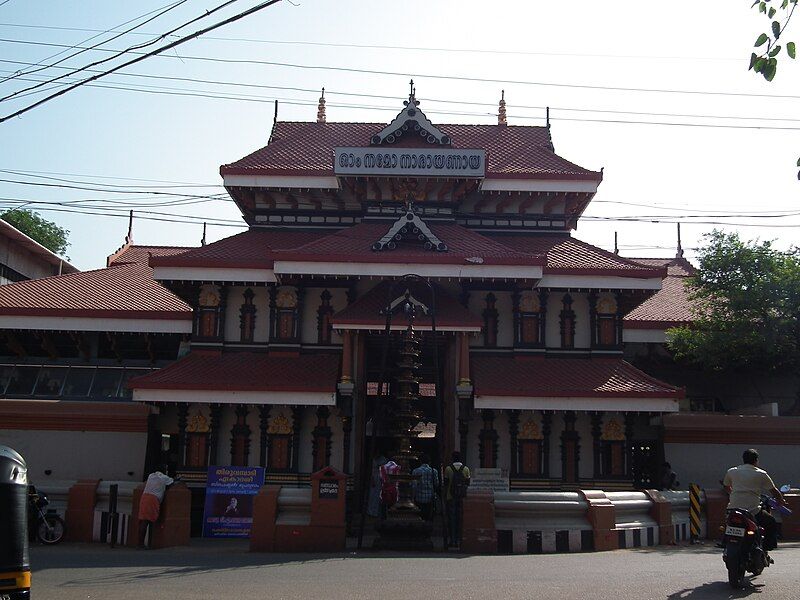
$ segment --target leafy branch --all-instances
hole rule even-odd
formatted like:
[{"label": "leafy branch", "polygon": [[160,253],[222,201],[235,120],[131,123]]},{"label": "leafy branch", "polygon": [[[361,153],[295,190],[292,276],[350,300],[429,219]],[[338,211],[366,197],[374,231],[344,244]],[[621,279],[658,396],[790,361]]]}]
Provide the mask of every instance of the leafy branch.
[{"label": "leafy branch", "polygon": [[[796,59],[796,46],[794,41],[786,42],[784,47],[778,42],[789,24],[799,0],[782,0],[778,9],[770,5],[772,0],[757,0],[752,4],[751,8],[758,6],[758,11],[771,21],[769,32],[760,34],[753,45],[757,49],[764,47],[759,54],[755,52],[751,53],[749,68],[760,74],[768,81],[772,81],[776,75],[778,63],[778,56],[783,48],[791,59]],[[780,10],[784,17],[783,24],[775,18]]]}]

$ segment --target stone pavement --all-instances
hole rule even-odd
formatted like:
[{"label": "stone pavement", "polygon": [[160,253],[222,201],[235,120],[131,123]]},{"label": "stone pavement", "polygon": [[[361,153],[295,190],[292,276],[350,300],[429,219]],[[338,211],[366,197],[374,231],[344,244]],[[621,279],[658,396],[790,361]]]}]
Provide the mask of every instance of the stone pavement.
[{"label": "stone pavement", "polygon": [[63,544],[53,547],[32,547],[33,600],[102,600],[294,598],[344,599],[389,598],[460,598],[591,599],[640,600],[644,599],[691,600],[756,597],[760,600],[800,598],[800,543],[785,543],[774,555],[777,562],[743,591],[730,590],[719,550],[711,544],[691,547],[658,547],[600,553],[546,555],[468,556],[436,553],[415,555],[364,552],[333,555],[277,555],[248,553],[246,542],[230,540],[195,540],[191,547],[149,551],[120,548],[112,550],[100,544]]}]

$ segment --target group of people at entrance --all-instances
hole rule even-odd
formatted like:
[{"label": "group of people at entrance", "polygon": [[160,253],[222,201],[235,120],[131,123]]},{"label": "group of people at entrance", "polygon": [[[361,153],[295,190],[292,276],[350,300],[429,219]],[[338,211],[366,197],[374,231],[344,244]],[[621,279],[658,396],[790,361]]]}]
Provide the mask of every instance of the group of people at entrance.
[{"label": "group of people at entrance", "polygon": [[[413,499],[420,511],[420,516],[426,521],[432,521],[443,493],[447,518],[448,546],[457,548],[461,546],[463,519],[463,503],[470,481],[470,469],[463,463],[459,452],[453,452],[451,463],[444,468],[443,475],[444,489],[440,489],[440,472],[430,465],[430,458],[424,454],[420,456],[418,466],[412,470],[413,482]],[[400,468],[395,462],[380,456],[373,461],[373,470],[368,507],[368,514],[375,517],[386,518],[387,510],[398,501],[398,488],[391,476],[398,473]]]}]

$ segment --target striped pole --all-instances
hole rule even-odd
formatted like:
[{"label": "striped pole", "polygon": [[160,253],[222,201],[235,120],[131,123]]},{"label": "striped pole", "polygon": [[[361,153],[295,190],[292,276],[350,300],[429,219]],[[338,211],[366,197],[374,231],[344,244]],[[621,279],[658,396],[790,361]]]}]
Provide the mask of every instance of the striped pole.
[{"label": "striped pole", "polygon": [[690,484],[690,543],[697,544],[701,533],[701,520],[700,487],[696,484]]}]

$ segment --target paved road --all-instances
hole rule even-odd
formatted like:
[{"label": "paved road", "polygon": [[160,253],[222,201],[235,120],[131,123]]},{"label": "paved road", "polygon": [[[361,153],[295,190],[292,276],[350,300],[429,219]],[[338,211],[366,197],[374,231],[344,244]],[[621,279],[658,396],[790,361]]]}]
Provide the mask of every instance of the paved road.
[{"label": "paved road", "polygon": [[710,545],[698,547],[663,547],[590,554],[489,556],[409,555],[362,552],[337,555],[251,555],[240,541],[196,541],[190,548],[149,551],[110,549],[99,545],[65,544],[52,548],[32,547],[33,600],[140,600],[161,599],[174,600],[232,598],[312,598],[316,599],[409,598],[413,600],[457,598],[589,599],[640,600],[645,599],[674,600],[745,598],[793,600],[800,597],[800,543],[786,544],[774,554],[776,563],[742,592],[729,589],[719,550]]}]

